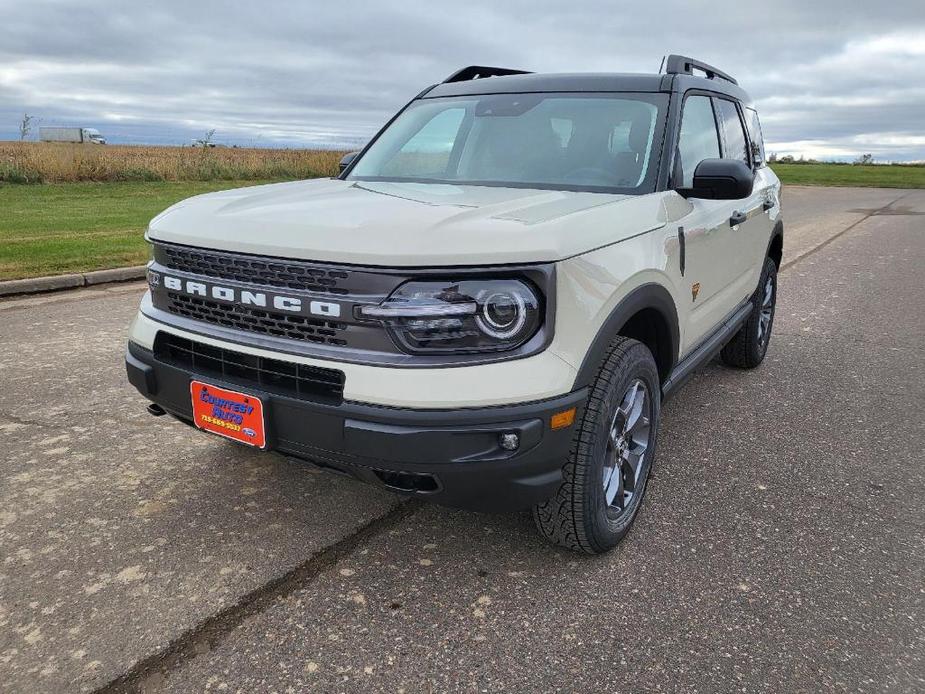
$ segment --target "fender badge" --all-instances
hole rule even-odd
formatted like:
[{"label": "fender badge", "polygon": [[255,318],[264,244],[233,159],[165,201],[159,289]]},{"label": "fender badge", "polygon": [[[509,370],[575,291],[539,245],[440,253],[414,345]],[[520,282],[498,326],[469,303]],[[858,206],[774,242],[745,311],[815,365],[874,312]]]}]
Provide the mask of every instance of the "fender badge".
[{"label": "fender badge", "polygon": [[692,300],[696,300],[697,297],[699,293],[701,286],[699,282],[693,284],[691,289],[692,295]]}]

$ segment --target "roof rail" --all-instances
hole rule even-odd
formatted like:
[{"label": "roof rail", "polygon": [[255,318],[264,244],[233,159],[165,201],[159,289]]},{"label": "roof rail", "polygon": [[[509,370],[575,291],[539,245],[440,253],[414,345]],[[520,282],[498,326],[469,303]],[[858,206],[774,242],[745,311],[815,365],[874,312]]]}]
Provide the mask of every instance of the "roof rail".
[{"label": "roof rail", "polygon": [[689,57],[671,54],[667,57],[666,74],[681,74],[692,75],[694,70],[699,70],[705,73],[707,79],[713,79],[717,78],[722,79],[737,85],[737,81],[731,76],[708,64]]},{"label": "roof rail", "polygon": [[442,81],[444,84],[449,83],[467,81],[478,79],[501,76],[521,74],[530,74],[529,71],[505,68],[480,66],[468,66],[457,71]]}]

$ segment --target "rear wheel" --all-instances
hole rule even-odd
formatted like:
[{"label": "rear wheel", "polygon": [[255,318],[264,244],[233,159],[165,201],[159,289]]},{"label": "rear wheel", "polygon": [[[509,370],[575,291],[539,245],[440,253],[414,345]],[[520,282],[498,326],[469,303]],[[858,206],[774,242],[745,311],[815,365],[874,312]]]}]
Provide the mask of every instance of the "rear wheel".
[{"label": "rear wheel", "polygon": [[755,368],[762,362],[766,354],[772,331],[777,295],[777,267],[772,258],[766,257],[758,286],[751,298],[753,308],[747,320],[736,334],[723,349],[721,353],[722,360],[728,365],[740,368]]},{"label": "rear wheel", "polygon": [[654,455],[660,410],[660,383],[655,362],[649,348],[637,341],[618,336],[614,341],[592,387],[584,413],[576,429],[570,456],[563,469],[563,482],[555,496],[534,508],[534,518],[540,532],[551,542],[586,553],[597,554],[611,549],[626,535],[640,508]]}]

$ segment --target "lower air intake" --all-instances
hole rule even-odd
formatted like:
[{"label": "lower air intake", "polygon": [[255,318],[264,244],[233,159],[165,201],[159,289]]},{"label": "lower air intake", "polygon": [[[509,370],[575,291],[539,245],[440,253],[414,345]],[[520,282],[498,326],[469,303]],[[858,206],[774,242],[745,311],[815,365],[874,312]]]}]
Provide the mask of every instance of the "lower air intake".
[{"label": "lower air intake", "polygon": [[258,390],[275,393],[306,400],[317,401],[338,405],[342,402],[345,377],[342,371],[271,359],[211,346],[161,331],[156,337],[154,347],[155,357],[160,361],[189,370],[192,374],[212,377]]}]

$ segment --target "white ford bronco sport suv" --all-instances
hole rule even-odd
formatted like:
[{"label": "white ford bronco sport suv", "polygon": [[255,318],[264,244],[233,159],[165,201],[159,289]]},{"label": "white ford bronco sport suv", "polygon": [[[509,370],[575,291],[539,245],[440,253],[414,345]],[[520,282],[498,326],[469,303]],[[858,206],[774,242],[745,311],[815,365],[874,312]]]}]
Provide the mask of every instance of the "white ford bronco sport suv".
[{"label": "white ford bronco sport suv", "polygon": [[777,177],[765,164],[758,116],[747,94],[725,73],[687,57],[669,56],[664,74],[533,74],[501,68],[468,67],[415,96],[357,155],[347,155],[336,178],[260,186],[203,195],[180,202],[152,220],[147,235],[153,247],[146,294],[132,325],[126,358],[129,379],[158,415],[165,412],[214,433],[441,504],[480,510],[532,509],[538,528],[552,542],[594,554],[611,548],[626,534],[640,506],[655,453],[661,401],[686,378],[718,353],[732,367],[752,368],[762,363],[771,333],[783,237]]}]

